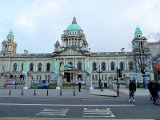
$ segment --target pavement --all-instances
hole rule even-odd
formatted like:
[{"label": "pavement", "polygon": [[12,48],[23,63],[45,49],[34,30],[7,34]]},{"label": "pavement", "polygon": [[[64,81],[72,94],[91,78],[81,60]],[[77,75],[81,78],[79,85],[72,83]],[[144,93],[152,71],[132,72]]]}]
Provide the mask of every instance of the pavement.
[{"label": "pavement", "polygon": [[[116,88],[114,89],[103,89],[103,91],[102,91],[99,89],[91,89],[93,90],[86,89],[82,89],[80,93],[78,90],[79,89],[63,89],[59,90],[55,89],[23,89],[0,89],[0,97],[55,97],[68,98],[72,97],[77,98],[94,98],[99,96],[104,97],[117,97],[117,90]],[[141,88],[137,88],[135,95],[138,96],[148,96],[150,95],[148,89]],[[120,88],[119,91],[119,96],[121,97],[128,96],[129,92],[130,91],[126,88]]]},{"label": "pavement", "polygon": [[[103,89],[103,91],[102,91],[98,89],[93,89],[95,90],[91,90],[90,93],[96,95],[106,96],[110,96],[113,97],[111,96],[116,97],[117,95],[117,89]],[[137,88],[137,89],[135,93],[136,96],[149,96],[150,95],[148,89],[141,88]],[[122,96],[126,96],[127,95],[128,97],[129,93],[129,90],[126,88],[120,88],[119,91],[119,95]]]}]

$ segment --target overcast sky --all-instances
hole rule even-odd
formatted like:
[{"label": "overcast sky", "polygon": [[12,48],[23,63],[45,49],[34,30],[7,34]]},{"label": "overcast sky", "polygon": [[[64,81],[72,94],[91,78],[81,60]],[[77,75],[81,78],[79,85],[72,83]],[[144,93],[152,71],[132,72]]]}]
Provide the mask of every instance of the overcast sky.
[{"label": "overcast sky", "polygon": [[0,0],[0,42],[6,39],[6,37],[10,30],[12,30],[14,34],[17,45],[17,53],[23,53],[23,49],[27,49],[29,53],[50,53],[54,51],[54,45],[57,40],[61,41],[61,36],[63,32],[72,21],[73,17],[76,17],[78,25],[80,25],[84,32],[92,52],[111,52],[120,51],[121,48],[125,48],[125,51],[130,51],[131,42],[134,36],[135,29],[137,25],[141,28],[144,36],[148,36],[146,35],[153,32],[160,32],[160,0]]}]

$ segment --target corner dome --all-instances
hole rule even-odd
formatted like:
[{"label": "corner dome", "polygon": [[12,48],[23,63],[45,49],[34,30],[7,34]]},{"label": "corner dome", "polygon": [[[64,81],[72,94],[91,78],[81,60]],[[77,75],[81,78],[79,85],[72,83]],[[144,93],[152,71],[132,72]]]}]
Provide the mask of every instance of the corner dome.
[{"label": "corner dome", "polygon": [[136,30],[135,31],[135,35],[138,34],[142,34],[142,33],[141,29],[137,26]]},{"label": "corner dome", "polygon": [[74,16],[71,26],[70,24],[67,28],[68,31],[75,30],[81,30],[81,28],[77,23],[76,18]]},{"label": "corner dome", "polygon": [[8,40],[9,38],[13,38],[14,40],[14,35],[12,31],[12,29],[7,36]]}]

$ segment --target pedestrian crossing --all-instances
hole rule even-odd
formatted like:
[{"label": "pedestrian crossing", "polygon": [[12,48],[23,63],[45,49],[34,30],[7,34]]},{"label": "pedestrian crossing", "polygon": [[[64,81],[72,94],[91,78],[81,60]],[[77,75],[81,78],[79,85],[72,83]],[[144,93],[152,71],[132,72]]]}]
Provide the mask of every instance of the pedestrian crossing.
[{"label": "pedestrian crossing", "polygon": [[66,114],[69,110],[70,109],[43,109],[43,110],[36,114],[36,115],[45,116],[65,116]]},{"label": "pedestrian crossing", "polygon": [[95,117],[99,117],[97,118],[102,117],[111,117],[111,118],[115,117],[115,116],[110,109],[111,108],[99,109],[92,109],[84,108],[83,115],[83,117],[88,117],[86,118],[91,117],[89,118],[93,117],[91,118]]},{"label": "pedestrian crossing", "polygon": [[[111,108],[100,109],[96,109],[98,108],[92,109],[84,108],[83,111],[83,115],[82,113],[81,117],[86,118],[114,118],[115,116],[110,109]],[[70,109],[44,109],[42,110],[35,115],[40,116],[63,116],[63,117],[67,116],[68,112]]]}]

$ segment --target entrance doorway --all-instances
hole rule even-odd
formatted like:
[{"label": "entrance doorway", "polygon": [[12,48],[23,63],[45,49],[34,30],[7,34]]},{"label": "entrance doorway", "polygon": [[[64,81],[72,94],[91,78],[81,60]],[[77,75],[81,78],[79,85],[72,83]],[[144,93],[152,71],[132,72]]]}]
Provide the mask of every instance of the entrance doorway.
[{"label": "entrance doorway", "polygon": [[82,80],[83,79],[81,74],[78,74],[78,80]]},{"label": "entrance doorway", "polygon": [[66,82],[70,82],[71,81],[70,78],[70,73],[64,73],[66,80]]}]

